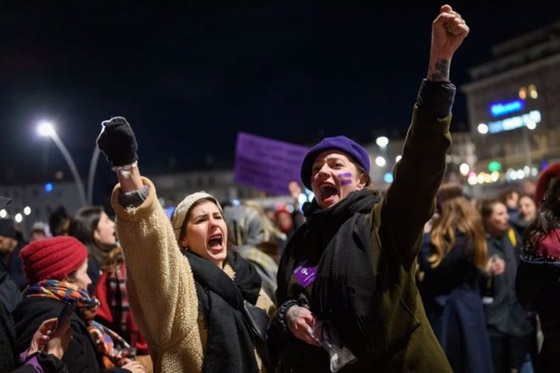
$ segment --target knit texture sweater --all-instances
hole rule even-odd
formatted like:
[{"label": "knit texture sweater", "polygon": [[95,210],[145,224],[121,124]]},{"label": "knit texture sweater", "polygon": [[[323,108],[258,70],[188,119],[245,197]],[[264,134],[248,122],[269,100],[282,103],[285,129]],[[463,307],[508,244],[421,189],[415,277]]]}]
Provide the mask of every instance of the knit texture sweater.
[{"label": "knit texture sweater", "polygon": [[[125,208],[119,204],[118,197],[121,192],[119,183],[113,190],[112,203],[117,215],[117,231],[124,253],[125,262],[127,269],[127,286],[131,308],[140,329],[147,341],[156,372],[202,372],[206,339],[206,331],[204,317],[199,308],[194,279],[190,264],[179,248],[170,222],[158,201],[155,188],[150,180],[143,178],[143,183],[149,187],[149,192],[145,201],[139,207]],[[270,314],[274,309],[274,305],[268,296],[261,291],[256,305]],[[223,269],[232,279],[236,275],[227,263]],[[260,359],[257,354],[257,361],[261,370],[263,370]]]}]

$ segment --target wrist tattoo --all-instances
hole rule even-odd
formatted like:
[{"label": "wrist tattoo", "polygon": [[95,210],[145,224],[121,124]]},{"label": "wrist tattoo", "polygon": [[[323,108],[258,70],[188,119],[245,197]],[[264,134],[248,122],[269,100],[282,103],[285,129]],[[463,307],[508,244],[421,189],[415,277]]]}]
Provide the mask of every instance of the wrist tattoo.
[{"label": "wrist tattoo", "polygon": [[434,81],[448,81],[449,79],[449,60],[445,59],[438,59],[435,63],[434,68],[432,72],[429,77],[429,80]]}]

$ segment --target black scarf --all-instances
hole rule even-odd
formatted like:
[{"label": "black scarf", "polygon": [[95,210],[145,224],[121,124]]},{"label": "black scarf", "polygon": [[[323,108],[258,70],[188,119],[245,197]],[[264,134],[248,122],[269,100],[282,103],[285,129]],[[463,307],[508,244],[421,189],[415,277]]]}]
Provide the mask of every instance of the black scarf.
[{"label": "black scarf", "polygon": [[244,299],[254,305],[258,298],[261,285],[261,280],[255,268],[237,254],[228,249],[227,261],[233,268],[235,272],[234,281],[222,270],[210,262],[189,251],[185,252],[193,272],[199,305],[204,313],[208,333],[206,349],[204,355],[203,372],[258,372],[258,367],[254,352],[254,345],[252,341],[250,332],[243,317],[243,305]]},{"label": "black scarf", "polygon": [[382,330],[377,296],[370,241],[370,228],[366,216],[380,199],[379,195],[371,191],[364,190],[352,193],[331,208],[320,210],[315,200],[305,212],[308,221],[296,233],[287,246],[279,267],[277,300],[282,303],[288,300],[288,288],[294,268],[306,259],[301,254],[305,245],[313,247],[321,252],[316,280],[313,285],[311,301],[311,311],[321,319],[329,320],[341,337],[344,342],[361,361],[368,359],[376,349],[375,340],[371,337],[379,334]]}]

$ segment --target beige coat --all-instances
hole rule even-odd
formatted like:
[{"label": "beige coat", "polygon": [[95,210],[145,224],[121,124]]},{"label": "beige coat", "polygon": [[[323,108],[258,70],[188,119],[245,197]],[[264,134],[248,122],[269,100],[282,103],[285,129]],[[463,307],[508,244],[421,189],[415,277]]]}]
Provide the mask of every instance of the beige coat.
[{"label": "beige coat", "polygon": [[[143,178],[144,184],[149,186],[148,198],[138,208],[123,208],[118,201],[120,185],[115,186],[112,197],[112,203],[117,215],[117,232],[124,252],[127,271],[127,287],[131,309],[141,331],[145,337],[157,372],[201,372],[203,364],[203,353],[206,342],[206,331],[203,326],[203,315],[199,313],[198,301],[192,271],[188,261],[179,248],[170,222],[158,201],[154,185],[148,179]],[[256,305],[270,314],[274,309],[274,305],[268,296],[261,291]],[[231,266],[226,265],[224,270],[231,278],[235,275]],[[257,360],[262,371],[262,365],[257,354]]]}]

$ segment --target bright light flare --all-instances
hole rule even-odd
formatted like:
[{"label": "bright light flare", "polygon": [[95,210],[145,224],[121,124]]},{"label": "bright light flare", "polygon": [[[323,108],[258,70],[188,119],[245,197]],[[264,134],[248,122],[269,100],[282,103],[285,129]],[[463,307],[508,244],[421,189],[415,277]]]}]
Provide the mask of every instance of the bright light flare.
[{"label": "bright light flare", "polygon": [[41,136],[46,137],[50,137],[54,135],[55,134],[55,130],[51,122],[45,121],[43,121],[39,123],[37,127],[37,131]]},{"label": "bright light flare", "polygon": [[376,142],[377,145],[381,148],[386,148],[389,142],[389,139],[385,136],[379,136],[381,137],[377,137]]}]

